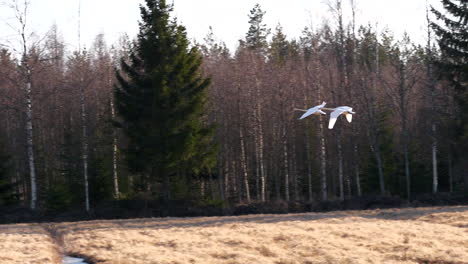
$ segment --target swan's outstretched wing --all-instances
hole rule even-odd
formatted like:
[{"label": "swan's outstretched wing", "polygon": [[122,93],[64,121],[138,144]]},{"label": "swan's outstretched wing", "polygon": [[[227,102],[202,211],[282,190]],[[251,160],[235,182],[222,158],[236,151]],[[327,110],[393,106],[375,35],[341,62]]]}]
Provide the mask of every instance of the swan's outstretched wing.
[{"label": "swan's outstretched wing", "polygon": [[352,120],[352,114],[351,114],[347,112],[345,113],[346,119],[347,119],[350,124]]},{"label": "swan's outstretched wing", "polygon": [[318,109],[315,107],[309,109],[298,119],[303,119],[308,116],[314,114]]},{"label": "swan's outstretched wing", "polygon": [[299,119],[303,119],[308,116],[314,114],[319,114],[317,115],[323,114],[327,114],[319,109],[323,108],[326,104],[324,101],[321,105],[318,105],[307,110]]},{"label": "swan's outstretched wing", "polygon": [[337,119],[344,111],[340,109],[337,109],[330,114],[330,119],[328,128],[330,129],[334,129],[333,128],[335,124]]}]

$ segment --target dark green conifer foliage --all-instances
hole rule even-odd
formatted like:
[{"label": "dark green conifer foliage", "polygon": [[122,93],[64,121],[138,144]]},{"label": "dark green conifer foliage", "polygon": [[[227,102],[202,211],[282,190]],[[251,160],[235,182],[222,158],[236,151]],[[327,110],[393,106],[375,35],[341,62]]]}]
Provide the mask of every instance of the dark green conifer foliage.
[{"label": "dark green conifer foliage", "polygon": [[11,166],[11,160],[10,156],[6,153],[4,145],[0,141],[0,205],[10,204],[16,200],[14,192],[15,184],[11,183],[8,178]]},{"label": "dark green conifer foliage", "polygon": [[211,80],[201,76],[201,68],[202,58],[196,47],[190,48],[184,27],[177,24],[176,19],[170,19],[171,5],[167,5],[165,0],[146,0],[146,7],[140,6],[142,19],[138,36],[135,46],[130,55],[130,63],[122,62],[122,72],[117,73],[118,84],[115,90],[116,106],[122,121],[120,125],[128,138],[128,146],[126,150],[126,157],[131,171],[149,176],[153,184],[155,180],[162,180],[162,192],[165,202],[170,200],[170,178],[182,174],[188,175],[195,174],[205,168],[213,166],[216,162],[216,145],[211,143],[213,128],[206,125],[204,118],[204,110],[207,98],[206,92]]},{"label": "dark green conifer foliage", "polygon": [[[467,162],[466,164],[468,145],[468,0],[441,0],[446,12],[445,14],[433,8],[431,10],[436,17],[443,24],[438,24],[432,21],[431,26],[434,30],[438,38],[438,43],[441,50],[441,59],[436,61],[437,65],[442,77],[451,82],[455,89],[455,95],[459,110],[459,114],[455,119],[455,126],[452,130],[456,131],[455,140],[456,142],[455,147],[457,151],[458,161],[464,168],[464,170],[468,169]],[[468,191],[468,176],[465,172],[464,176],[465,186],[465,190]]]},{"label": "dark green conifer foliage", "polygon": [[[386,188],[391,193],[398,193],[398,180],[396,177],[397,167],[397,153],[395,152],[394,139],[394,129],[388,120],[390,116],[390,111],[386,107],[377,108],[377,122],[379,137],[379,145],[382,156],[383,162],[384,179]],[[376,161],[373,154],[368,153],[368,160],[365,161],[366,165],[362,175],[364,192],[371,193],[379,189],[378,169]],[[379,105],[384,105],[383,103],[379,103]]]},{"label": "dark green conifer foliage", "polygon": [[263,16],[267,13],[262,10],[259,4],[256,4],[250,12],[249,19],[249,29],[246,35],[246,43],[249,48],[259,51],[266,51],[268,44],[267,38],[270,33],[270,29],[268,29],[266,25],[263,21]]},{"label": "dark green conifer foliage", "polygon": [[100,116],[99,120],[103,120],[98,125],[97,132],[93,141],[94,151],[90,155],[90,165],[89,169],[90,181],[90,200],[97,203],[103,201],[113,199],[113,174],[112,161],[113,156],[112,152],[113,148],[113,128],[110,104],[110,102],[106,104],[105,110]]},{"label": "dark green conifer foliage", "polygon": [[283,64],[287,58],[289,53],[290,45],[288,41],[287,40],[286,36],[283,32],[282,26],[279,23],[276,28],[275,34],[273,35],[270,50],[270,54],[271,60],[278,64]]},{"label": "dark green conifer foliage", "polygon": [[438,21],[442,21],[443,25],[434,22],[430,24],[438,37],[438,41],[442,54],[441,59],[437,61],[439,68],[446,79],[452,82],[457,92],[457,97],[461,115],[459,121],[459,143],[463,143],[464,149],[468,148],[468,74],[468,1],[464,0],[442,0],[443,5],[447,13],[443,14],[432,7],[432,11],[436,16]]}]

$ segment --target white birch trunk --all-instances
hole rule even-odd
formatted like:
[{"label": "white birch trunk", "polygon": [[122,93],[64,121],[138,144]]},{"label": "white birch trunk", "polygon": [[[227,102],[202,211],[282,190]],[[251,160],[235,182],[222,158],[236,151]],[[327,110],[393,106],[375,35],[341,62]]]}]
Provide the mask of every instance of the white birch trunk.
[{"label": "white birch trunk", "polygon": [[409,142],[409,134],[407,122],[408,118],[407,104],[407,100],[408,88],[406,84],[406,70],[404,62],[400,62],[398,67],[399,73],[399,93],[401,114],[402,128],[402,134],[404,157],[405,174],[406,182],[406,187],[407,197],[409,201],[411,198],[411,178],[410,171],[409,152],[408,148]]},{"label": "white birch trunk", "polygon": [[259,160],[260,170],[261,190],[261,200],[263,203],[266,199],[266,194],[265,196],[266,190],[266,179],[264,161],[263,155],[264,141],[263,131],[261,121],[262,123],[261,115],[259,112],[259,119],[260,117],[259,124]]},{"label": "white birch trunk", "polygon": [[[381,193],[383,196],[385,193],[385,182],[383,170],[383,164],[380,149],[380,143],[378,139],[378,135],[375,135],[376,137],[374,141],[375,145],[374,152],[377,163],[379,176],[379,180]],[[376,35],[375,52],[375,76],[373,86],[374,84],[374,90],[376,90],[377,84],[377,80],[379,76],[379,46],[377,37]],[[377,32],[377,23],[376,25],[376,34]],[[374,118],[373,122],[375,122],[375,118]],[[374,127],[375,130],[378,127]],[[371,116],[375,117],[375,115]]]},{"label": "white birch trunk", "polygon": [[[435,81],[433,75],[432,65],[431,34],[430,24],[429,13],[427,6],[426,7],[426,19],[428,23],[427,30],[428,37],[427,40],[427,49],[428,57],[427,70],[427,74],[429,79],[429,83],[431,95],[431,111],[434,115],[436,113],[435,104]],[[438,192],[438,180],[437,157],[437,145],[438,145],[436,132],[437,128],[433,116],[431,119],[432,143],[432,156],[433,178],[433,186],[432,190],[434,194]]]},{"label": "white birch trunk", "polygon": [[249,203],[251,201],[249,185],[247,168],[246,159],[244,136],[243,133],[242,128],[239,128],[239,132],[241,149],[241,166],[242,170],[243,178],[246,194],[246,198]]},{"label": "white birch trunk", "polygon": [[260,171],[258,149],[259,149],[258,145],[257,133],[255,132],[253,133],[254,137],[254,143],[255,149],[254,153],[255,159],[255,181],[256,195],[256,199],[259,200],[260,200],[261,193],[260,188],[261,190],[260,183]]},{"label": "white birch trunk", "polygon": [[18,2],[14,2],[15,6],[14,11],[20,25],[19,33],[21,37],[22,53],[22,65],[27,72],[24,72],[26,79],[25,97],[26,117],[26,139],[28,162],[29,170],[30,174],[31,194],[30,209],[35,210],[37,206],[37,182],[35,166],[34,150],[32,117],[33,113],[32,106],[32,95],[31,74],[30,67],[28,63],[28,51],[26,33],[27,12],[29,3],[25,1],[23,13],[21,13],[19,9]]},{"label": "white birch trunk", "polygon": [[27,77],[26,90],[26,132],[27,150],[28,162],[30,173],[31,195],[30,208],[35,211],[37,204],[37,191],[36,174],[34,160],[34,150],[33,135],[32,112],[32,94],[31,83],[30,78],[31,80],[31,75],[29,70],[27,70],[27,74],[26,79]]},{"label": "white birch trunk", "polygon": [[282,142],[283,146],[283,158],[285,173],[285,200],[287,201],[291,200],[290,199],[289,193],[290,195],[289,186],[289,170],[287,142],[285,124],[283,127],[283,138]]},{"label": "white birch trunk", "polygon": [[[112,152],[113,158],[113,167],[113,178],[114,192],[114,196],[117,200],[119,197],[119,186],[118,181],[117,154],[118,150],[117,139],[117,133],[115,128],[113,128],[113,154]],[[110,102],[111,110],[111,114],[113,121],[115,118],[115,110],[113,101],[112,97]]]},{"label": "white birch trunk", "polygon": [[200,179],[200,183],[201,197],[204,198],[205,196],[205,183],[204,179]]},{"label": "white birch trunk", "polygon": [[[353,48],[352,52],[353,62],[356,63],[356,53],[357,55],[356,49],[357,43],[355,31],[356,23],[356,4],[355,0],[350,0],[351,9],[352,15],[352,30]],[[362,196],[362,193],[360,181],[360,172],[359,155],[358,146],[356,142],[354,142],[354,146],[355,164],[354,163],[355,171],[355,178],[358,197]],[[356,65],[354,65],[352,69],[353,74],[355,77],[356,73]],[[355,126],[353,126],[353,135],[357,135]],[[351,100],[354,104],[357,100]],[[355,139],[356,140],[357,136]]]},{"label": "white birch trunk", "polygon": [[258,137],[258,150],[257,148],[258,156],[258,163],[260,167],[260,182],[261,186],[260,195],[261,201],[264,202],[266,198],[265,199],[266,185],[266,178],[264,166],[264,160],[263,156],[264,142],[263,127],[262,123],[263,121],[262,117],[260,100],[261,96],[259,86],[259,81],[256,77],[256,117]]},{"label": "white birch trunk", "polygon": [[321,188],[322,198],[323,202],[328,200],[327,187],[326,166],[326,147],[324,133],[324,128],[322,120],[322,116],[320,116],[319,130],[320,134],[319,136],[320,138],[320,149],[321,169]]}]

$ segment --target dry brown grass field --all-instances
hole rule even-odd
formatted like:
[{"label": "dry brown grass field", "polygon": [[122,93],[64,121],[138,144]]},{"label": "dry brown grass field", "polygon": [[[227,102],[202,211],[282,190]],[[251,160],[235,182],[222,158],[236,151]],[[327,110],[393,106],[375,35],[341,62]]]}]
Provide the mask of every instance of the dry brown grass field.
[{"label": "dry brown grass field", "polygon": [[36,224],[18,224],[14,225],[0,225],[0,264],[31,264],[60,263],[61,259],[58,249],[54,241],[46,230],[42,227]]},{"label": "dry brown grass field", "polygon": [[[322,263],[402,263],[455,264],[468,263],[468,206],[442,207],[333,212],[327,213],[311,213],[276,215],[254,215],[230,217],[165,218],[119,220],[105,220],[41,225],[57,235],[64,251],[74,255],[84,256],[94,263],[111,264],[154,264],[198,263],[202,264],[221,263],[303,264]],[[0,263],[54,263],[57,252],[47,235],[38,225],[0,225]],[[35,262],[24,262],[32,255],[43,260]]]}]

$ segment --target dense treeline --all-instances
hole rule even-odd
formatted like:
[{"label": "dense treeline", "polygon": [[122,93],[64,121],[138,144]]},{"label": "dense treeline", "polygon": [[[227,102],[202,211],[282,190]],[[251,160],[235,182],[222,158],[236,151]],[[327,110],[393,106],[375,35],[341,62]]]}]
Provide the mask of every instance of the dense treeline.
[{"label": "dense treeline", "polygon": [[[336,0],[330,6],[336,21],[313,28],[305,27],[299,40],[287,38],[279,24],[272,32],[262,21],[266,14],[257,4],[248,16],[250,28],[235,50],[231,51],[210,32],[203,43],[196,46],[193,52],[201,51],[203,75],[211,78],[203,120],[206,126],[215,125],[212,144],[218,149],[217,160],[197,159],[202,163],[188,175],[181,173],[182,168],[168,165],[161,170],[174,171],[169,178],[154,177],[132,167],[139,162],[152,162],[130,144],[135,136],[145,137],[141,144],[153,147],[152,152],[158,153],[157,146],[161,143],[147,134],[158,126],[143,133],[131,133],[126,125],[132,114],[116,113],[115,88],[126,84],[139,70],[132,69],[146,52],[135,53],[143,42],[122,37],[119,43],[109,47],[101,34],[89,49],[67,50],[57,28],[52,28],[43,41],[30,45],[26,38],[22,38],[25,48],[19,58],[10,50],[2,48],[0,56],[0,204],[36,201],[38,207],[53,210],[63,210],[74,206],[91,207],[99,202],[115,199],[167,199],[169,189],[173,200],[189,200],[204,203],[268,201],[274,200],[301,201],[346,199],[367,194],[394,195],[410,199],[415,194],[446,192],[463,192],[467,186],[466,155],[461,148],[468,134],[466,130],[466,80],[458,76],[456,84],[447,76],[451,69],[439,67],[443,62],[451,64],[443,45],[440,50],[429,27],[427,45],[415,44],[407,34],[398,40],[388,31],[379,31],[371,25],[358,26],[352,21],[344,21],[342,1]],[[349,105],[356,113],[351,124],[339,119],[333,130],[327,129],[328,117],[313,116],[303,120],[297,120],[301,113],[294,108],[307,108],[319,104],[323,101],[330,107]],[[433,23],[439,40],[450,30]],[[466,1],[460,1],[459,9],[465,12],[461,24],[466,28]],[[128,166],[126,155],[133,155],[133,163]],[[177,33],[175,38],[185,38],[185,33]],[[466,70],[466,58],[459,61]],[[160,168],[154,164],[144,164],[150,168]],[[200,130],[197,124],[190,124],[191,128]],[[466,55],[466,35],[463,40]]]}]

